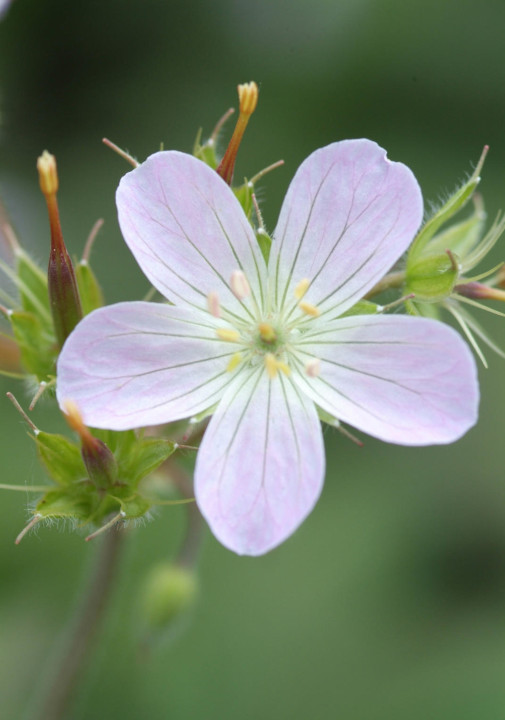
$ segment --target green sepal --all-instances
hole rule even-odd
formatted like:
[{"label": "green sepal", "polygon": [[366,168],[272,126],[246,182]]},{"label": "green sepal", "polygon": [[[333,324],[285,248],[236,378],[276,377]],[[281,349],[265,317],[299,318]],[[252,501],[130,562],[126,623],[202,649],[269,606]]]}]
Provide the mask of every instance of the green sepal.
[{"label": "green sepal", "polygon": [[252,185],[245,179],[243,184],[240,187],[232,188],[235,195],[242,207],[246,216],[249,220],[251,219],[252,209],[253,207],[252,196],[254,189]]},{"label": "green sepal", "polygon": [[272,241],[271,237],[266,233],[266,231],[261,228],[255,232],[258,243],[266,264],[268,264]]},{"label": "green sepal", "polygon": [[120,432],[114,431],[92,429],[93,435],[105,442],[116,458],[118,465],[118,480],[132,489],[136,489],[139,481],[144,477],[158,468],[177,448],[176,444],[166,439],[149,437],[148,438],[138,437],[133,430]]},{"label": "green sepal", "polygon": [[440,320],[441,315],[440,312],[440,306],[434,303],[419,303],[415,302],[412,303],[415,307],[418,315],[428,318],[436,320]]},{"label": "green sepal", "polygon": [[464,261],[465,257],[475,248],[481,237],[486,217],[486,215],[480,207],[477,207],[470,217],[463,221],[450,226],[445,230],[435,235],[429,243],[429,255],[435,255],[443,253],[449,249],[460,257]]},{"label": "green sepal", "polygon": [[146,438],[148,439],[138,440],[137,445],[134,447],[130,456],[122,458],[120,469],[122,476],[127,478],[131,487],[135,488],[140,480],[155,470],[169,457],[173,454],[176,449],[176,445],[171,441],[159,438]]},{"label": "green sepal", "polygon": [[216,170],[218,166],[218,159],[216,154],[215,143],[207,141],[203,146],[200,142],[202,133],[201,127],[197,135],[193,148],[193,155],[202,161],[214,170]]},{"label": "green sepal", "polygon": [[33,313],[21,310],[16,310],[8,314],[14,336],[19,346],[23,367],[30,373],[36,375],[39,381],[46,380],[49,375],[53,374],[57,353],[54,336],[50,335],[43,327],[38,317]]},{"label": "green sepal", "polygon": [[103,306],[104,302],[103,293],[94,273],[87,261],[81,261],[75,265],[75,272],[81,303],[82,311],[84,316],[96,309]]},{"label": "green sepal", "polygon": [[439,302],[450,295],[459,277],[460,267],[455,256],[450,257],[448,253],[444,253],[420,259],[416,262],[408,265],[406,273],[406,292],[415,294],[415,299],[424,302]]},{"label": "green sepal", "polygon": [[467,181],[451,195],[451,196],[442,206],[423,226],[414,240],[410,248],[408,258],[409,262],[417,261],[430,241],[441,226],[449,220],[460,210],[461,210],[471,197],[480,181],[480,174],[487,149],[486,147],[475,170]]},{"label": "green sepal", "polygon": [[122,513],[124,513],[124,519],[135,519],[144,516],[149,511],[152,506],[152,503],[140,495],[136,494],[135,495],[125,498],[120,497],[116,495],[109,495],[109,497],[114,499],[119,503]]},{"label": "green sepal", "polygon": [[214,414],[218,406],[218,402],[212,406],[191,417],[190,424],[197,424],[205,420]]},{"label": "green sepal", "polygon": [[361,315],[376,314],[380,312],[380,306],[375,303],[364,300],[359,301],[344,313],[340,317],[346,317],[350,316]]},{"label": "green sepal", "polygon": [[69,518],[86,522],[93,513],[93,496],[85,493],[81,491],[72,493],[67,490],[57,490],[47,493],[36,506],[36,512],[42,516],[48,518],[52,517],[57,518]]},{"label": "green sepal", "polygon": [[49,303],[47,273],[41,270],[24,250],[16,248],[16,267],[21,305],[22,309],[37,316],[46,329],[52,328],[50,305]]},{"label": "green sepal", "polygon": [[329,425],[335,427],[340,427],[340,421],[329,413],[317,405],[316,404],[316,408],[319,419]]},{"label": "green sepal", "polygon": [[73,443],[63,435],[46,433],[40,430],[34,437],[36,443],[38,454],[50,477],[58,484],[64,486],[80,481],[87,478],[88,474],[83,461],[79,447]]}]

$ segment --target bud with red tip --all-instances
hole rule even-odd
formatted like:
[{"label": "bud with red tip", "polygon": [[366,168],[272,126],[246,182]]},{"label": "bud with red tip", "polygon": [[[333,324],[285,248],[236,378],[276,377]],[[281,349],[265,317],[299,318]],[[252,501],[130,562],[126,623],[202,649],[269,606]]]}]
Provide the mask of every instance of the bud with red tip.
[{"label": "bud with red tip", "polygon": [[48,284],[51,309],[56,336],[60,347],[82,317],[82,310],[73,265],[64,243],[59,216],[57,200],[58,181],[56,161],[53,155],[46,151],[38,158],[37,165],[41,190],[45,197],[48,209],[51,235],[51,247],[48,268]]},{"label": "bud with red tip", "polygon": [[116,458],[104,442],[92,435],[90,431],[84,424],[78,408],[74,402],[68,400],[63,403],[67,421],[71,428],[79,434],[82,443],[81,454],[90,479],[97,488],[107,489],[117,481],[118,469]]}]

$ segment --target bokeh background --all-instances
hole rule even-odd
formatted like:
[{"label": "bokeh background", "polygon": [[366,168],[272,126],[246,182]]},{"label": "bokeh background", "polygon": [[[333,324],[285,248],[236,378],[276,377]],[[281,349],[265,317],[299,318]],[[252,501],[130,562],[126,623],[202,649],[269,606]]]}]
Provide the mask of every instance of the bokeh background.
[{"label": "bokeh background", "polygon": [[[139,298],[148,286],[124,247],[117,226],[113,196],[126,164],[100,143],[105,135],[141,159],[161,146],[190,151],[199,126],[209,135],[218,117],[236,101],[236,84],[255,79],[261,86],[259,105],[240,153],[237,173],[250,175],[281,157],[286,166],[265,178],[262,207],[268,228],[273,229],[282,198],[296,167],[311,150],[343,137],[370,137],[388,149],[389,156],[410,166],[420,181],[428,205],[445,196],[472,168],[486,142],[491,146],[481,187],[491,219],[505,202],[505,4],[499,0],[212,0],[91,0],[75,4],[62,0],[16,0],[0,24],[0,194],[26,247],[45,264],[49,247],[44,201],[39,192],[34,161],[45,147],[57,155],[61,185],[60,204],[64,233],[71,252],[79,254],[93,221],[102,216],[106,223],[94,251],[94,264],[109,301]],[[102,643],[84,674],[71,720],[99,719],[201,720],[336,718],[351,720],[499,720],[505,717],[505,448],[503,440],[505,362],[490,354],[488,371],[481,368],[482,403],[480,424],[454,446],[416,449],[388,446],[367,437],[361,450],[333,430],[327,430],[328,470],[323,498],[299,531],[281,547],[260,559],[237,558],[207,534],[199,566],[200,598],[189,619],[150,655],[139,653],[139,593],[149,566],[171,557],[181,536],[184,512],[176,508],[161,510],[153,522],[130,533]],[[28,518],[28,496],[5,492],[0,495],[0,715],[7,720],[23,718],[46,683],[55,649],[93,560],[94,548],[79,535],[57,528],[42,528],[15,547],[12,540]],[[43,482],[26,429],[3,394],[9,389],[23,399],[22,383],[2,381],[0,397],[1,482]],[[59,427],[57,415],[41,405],[33,415],[46,431]],[[481,317],[499,342],[505,345],[504,320]],[[504,243],[489,262],[505,259]]]}]

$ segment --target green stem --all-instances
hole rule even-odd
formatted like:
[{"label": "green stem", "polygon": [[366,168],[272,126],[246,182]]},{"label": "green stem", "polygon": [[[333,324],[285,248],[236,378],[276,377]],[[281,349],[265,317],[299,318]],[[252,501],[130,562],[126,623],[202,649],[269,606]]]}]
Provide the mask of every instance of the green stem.
[{"label": "green stem", "polygon": [[87,590],[75,617],[46,692],[34,715],[34,720],[64,720],[70,717],[69,710],[77,687],[81,679],[103,617],[113,585],[118,563],[119,553],[124,535],[120,530],[113,529],[106,533],[100,546],[96,565],[89,579]]}]

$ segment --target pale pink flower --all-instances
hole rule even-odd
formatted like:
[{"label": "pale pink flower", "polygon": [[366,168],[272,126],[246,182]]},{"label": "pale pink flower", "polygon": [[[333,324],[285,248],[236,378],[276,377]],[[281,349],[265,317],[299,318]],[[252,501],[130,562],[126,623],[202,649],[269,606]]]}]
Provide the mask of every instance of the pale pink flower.
[{"label": "pale pink flower", "polygon": [[173,305],[131,301],[97,310],[80,323],[65,344],[58,365],[58,396],[61,404],[68,398],[78,404],[87,425],[118,430],[171,422],[209,411],[214,412],[198,453],[195,474],[195,497],[215,536],[236,553],[259,555],[279,544],[295,530],[312,509],[320,493],[324,475],[324,451],[318,409],[384,441],[409,445],[449,443],[463,435],[476,421],[478,397],[475,363],[469,350],[455,331],[439,322],[401,315],[358,315],[342,317],[385,274],[408,247],[422,220],[422,195],[412,172],[401,163],[391,163],[378,145],[363,139],[335,143],[313,153],[299,168],[284,200],[267,267],[250,225],[232,191],[216,173],[196,158],[177,152],[158,152],[123,178],[116,194],[121,228],[126,241],[148,279]]}]

